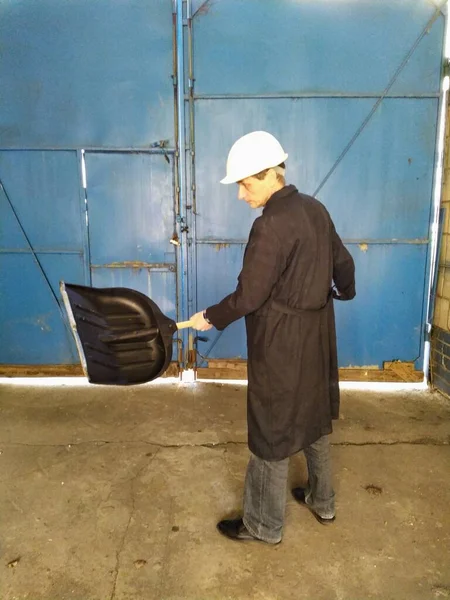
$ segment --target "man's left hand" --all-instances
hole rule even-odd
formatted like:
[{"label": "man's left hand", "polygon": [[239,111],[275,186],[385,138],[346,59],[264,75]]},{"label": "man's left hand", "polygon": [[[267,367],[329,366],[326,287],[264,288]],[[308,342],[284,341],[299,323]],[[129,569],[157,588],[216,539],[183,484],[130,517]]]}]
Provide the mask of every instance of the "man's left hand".
[{"label": "man's left hand", "polygon": [[210,330],[213,326],[213,325],[207,322],[203,316],[203,311],[201,311],[190,317],[190,320],[193,322],[192,327],[200,331],[205,331]]}]

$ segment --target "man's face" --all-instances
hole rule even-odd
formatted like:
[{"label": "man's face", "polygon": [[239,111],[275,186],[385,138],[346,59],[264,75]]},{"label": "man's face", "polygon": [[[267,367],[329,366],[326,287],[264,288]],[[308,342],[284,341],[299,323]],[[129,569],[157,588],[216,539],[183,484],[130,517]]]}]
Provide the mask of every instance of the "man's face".
[{"label": "man's face", "polygon": [[252,176],[246,178],[238,182],[239,189],[238,194],[238,199],[243,200],[252,208],[261,208],[266,204],[271,195],[271,189],[268,175],[264,179],[260,180]]}]

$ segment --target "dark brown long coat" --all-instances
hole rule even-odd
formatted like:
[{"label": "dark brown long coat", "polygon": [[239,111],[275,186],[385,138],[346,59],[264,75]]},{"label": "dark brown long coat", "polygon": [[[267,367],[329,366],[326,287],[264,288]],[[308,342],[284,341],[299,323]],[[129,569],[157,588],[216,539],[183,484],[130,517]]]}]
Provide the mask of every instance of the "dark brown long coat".
[{"label": "dark brown long coat", "polygon": [[[345,300],[355,297],[354,262],[336,232],[326,208],[316,199],[298,192],[291,184],[277,192],[269,199],[261,215],[252,226],[236,291],[206,310],[207,317],[217,329],[221,330],[237,319],[246,316],[248,355],[248,438],[250,450],[259,457],[268,460],[281,460],[308,446],[322,436],[332,432],[332,421],[339,415],[339,392],[333,296]],[[331,290],[334,281],[335,291]]]}]

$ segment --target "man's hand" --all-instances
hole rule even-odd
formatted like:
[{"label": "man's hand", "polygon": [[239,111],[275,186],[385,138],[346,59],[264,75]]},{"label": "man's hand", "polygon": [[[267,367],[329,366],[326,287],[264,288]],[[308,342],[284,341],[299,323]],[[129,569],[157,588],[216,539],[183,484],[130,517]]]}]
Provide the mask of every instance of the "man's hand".
[{"label": "man's hand", "polygon": [[203,311],[201,311],[190,317],[190,319],[193,323],[192,327],[200,331],[205,331],[210,330],[213,326],[213,325],[207,322],[203,316]]}]

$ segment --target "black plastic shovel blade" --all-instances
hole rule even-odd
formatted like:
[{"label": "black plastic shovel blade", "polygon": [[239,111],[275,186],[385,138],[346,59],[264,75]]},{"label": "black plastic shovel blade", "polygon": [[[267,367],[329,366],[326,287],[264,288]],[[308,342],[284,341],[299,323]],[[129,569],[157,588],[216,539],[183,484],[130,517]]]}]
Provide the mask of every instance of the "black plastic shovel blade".
[{"label": "black plastic shovel blade", "polygon": [[128,385],[148,382],[162,375],[171,362],[173,335],[177,328],[176,323],[164,315],[152,300],[140,292],[126,288],[94,288],[61,282],[60,287],[66,310],[76,342],[84,372],[91,384]]}]

